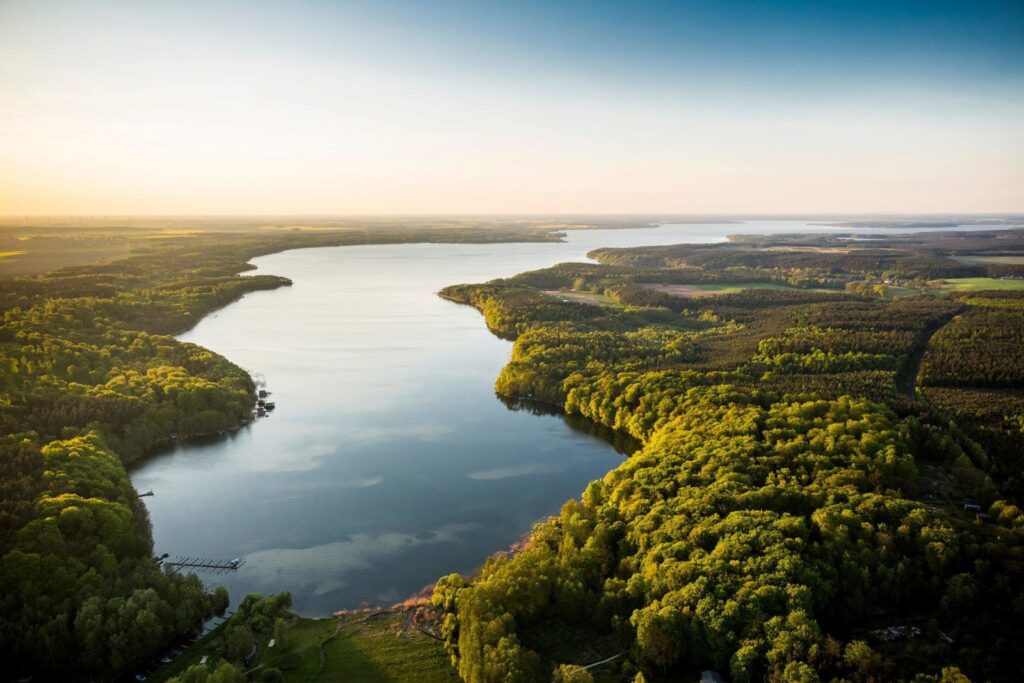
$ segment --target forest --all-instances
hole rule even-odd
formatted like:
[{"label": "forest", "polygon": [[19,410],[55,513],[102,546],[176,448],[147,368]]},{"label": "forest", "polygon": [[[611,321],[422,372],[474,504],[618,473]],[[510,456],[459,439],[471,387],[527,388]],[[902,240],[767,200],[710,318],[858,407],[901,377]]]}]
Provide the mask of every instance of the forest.
[{"label": "forest", "polygon": [[[198,578],[165,571],[153,556],[151,532],[146,510],[129,480],[124,466],[173,440],[233,430],[250,419],[256,388],[248,373],[217,354],[168,336],[188,329],[203,316],[249,292],[289,285],[284,277],[244,275],[255,256],[292,248],[366,243],[537,240],[554,239],[549,231],[520,226],[475,228],[460,225],[411,228],[401,225],[347,230],[208,230],[148,234],[157,227],[105,230],[126,243],[127,254],[117,259],[0,279],[0,586],[0,667],[9,678],[33,674],[41,680],[115,678],[133,670],[227,605],[227,597],[207,592]],[[45,228],[54,234],[82,237],[77,228]]]},{"label": "forest", "polygon": [[[978,259],[1024,254],[1019,231],[881,237],[852,244],[840,236],[739,237],[723,244],[594,251],[598,263],[566,264],[484,284],[448,286],[440,296],[478,308],[492,332],[516,342],[495,388],[506,401],[541,402],[640,443],[639,450],[534,529],[521,549],[489,558],[477,574],[439,579],[433,595],[447,651],[465,681],[670,681],[713,669],[732,681],[1020,680],[1024,673],[1015,655],[1024,622],[1024,526],[1021,440],[1024,435],[1023,297],[1005,289],[957,291],[946,280],[982,277],[1016,283],[1022,266]],[[256,395],[250,374],[215,353],[170,337],[247,292],[289,285],[282,277],[245,275],[252,257],[291,248],[413,241],[557,240],[556,225],[458,226],[213,230],[131,237],[117,258],[2,279],[0,345],[0,662],[9,676],[90,680],[125,676],[226,607],[229,596],[162,567],[153,554],[150,522],[124,467],[174,440],[231,430],[248,421]],[[288,595],[245,598],[224,628],[214,663],[179,672],[181,681],[241,681],[248,652],[291,620]],[[594,670],[581,668],[579,642],[611,659]],[[607,305],[562,300],[547,291],[600,294]],[[694,296],[675,295],[661,285],[693,286]],[[258,678],[281,679],[270,666]]]},{"label": "forest", "polygon": [[[739,239],[724,244],[595,251],[599,264],[566,264],[484,284],[449,287],[441,295],[479,308],[492,331],[515,340],[513,356],[495,383],[499,394],[550,403],[640,440],[643,448],[534,528],[520,552],[493,556],[475,576],[450,575],[437,582],[432,601],[444,614],[444,633],[453,663],[465,681],[697,680],[702,670],[716,670],[731,681],[1016,681],[1024,676],[1016,648],[1024,632],[1024,512],[1020,509],[1024,426],[1021,330],[1024,299],[1009,291],[946,292],[941,281],[953,277],[1020,277],[1019,268],[966,265],[953,256],[1024,253],[1019,232],[879,238],[857,249],[832,237],[791,236]],[[747,289],[735,294],[683,297],[652,291],[645,283],[787,281],[795,290]],[[601,643],[611,662],[589,670],[567,643]],[[556,289],[601,293],[616,303],[602,307],[543,294]],[[889,286],[907,291],[891,297]]]}]

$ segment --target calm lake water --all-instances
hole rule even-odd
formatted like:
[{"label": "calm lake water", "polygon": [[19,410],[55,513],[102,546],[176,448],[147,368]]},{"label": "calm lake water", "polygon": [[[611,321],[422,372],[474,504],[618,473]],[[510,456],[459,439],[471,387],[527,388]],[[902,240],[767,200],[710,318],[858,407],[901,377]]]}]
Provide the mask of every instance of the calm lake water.
[{"label": "calm lake water", "polygon": [[252,294],[207,317],[180,339],[208,347],[264,379],[277,407],[273,414],[227,437],[179,445],[136,466],[130,474],[137,489],[156,493],[145,500],[152,519],[156,553],[246,560],[244,567],[229,576],[203,576],[209,585],[226,584],[236,601],[249,592],[291,591],[296,610],[307,616],[324,616],[338,609],[399,601],[445,573],[473,571],[490,554],[519,540],[533,525],[619,463],[624,455],[591,429],[558,416],[508,408],[493,392],[493,382],[510,353],[511,344],[490,335],[476,310],[439,299],[434,293],[446,285],[484,281],[566,261],[580,261],[591,248],[719,241],[735,233],[850,232],[790,221],[679,225],[651,229],[571,231],[565,243],[469,245],[416,244],[303,249],[256,258],[257,272],[292,278],[294,286]]}]

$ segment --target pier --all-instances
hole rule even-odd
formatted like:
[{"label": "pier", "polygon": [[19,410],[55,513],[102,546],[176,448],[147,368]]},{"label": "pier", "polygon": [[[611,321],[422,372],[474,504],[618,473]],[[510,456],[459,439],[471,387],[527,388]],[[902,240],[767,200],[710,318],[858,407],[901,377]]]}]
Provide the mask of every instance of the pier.
[{"label": "pier", "polygon": [[164,560],[163,564],[169,566],[182,569],[194,569],[206,571],[214,573],[225,573],[237,570],[245,564],[245,560],[238,558],[230,560],[221,560],[198,557],[186,557],[178,556],[171,560]]}]

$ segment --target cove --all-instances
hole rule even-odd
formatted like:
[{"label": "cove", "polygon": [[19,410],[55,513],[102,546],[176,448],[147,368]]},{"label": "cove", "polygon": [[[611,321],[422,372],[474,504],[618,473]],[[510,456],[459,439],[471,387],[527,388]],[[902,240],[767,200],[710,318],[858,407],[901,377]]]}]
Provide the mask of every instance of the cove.
[{"label": "cove", "polygon": [[[292,287],[253,293],[209,316],[178,338],[212,349],[265,380],[277,408],[270,416],[226,437],[179,444],[138,464],[130,473],[136,489],[156,493],[147,499],[157,554],[246,559],[246,565],[231,575],[201,575],[209,585],[224,583],[236,601],[249,592],[291,591],[295,609],[305,616],[323,616],[339,609],[399,601],[445,573],[473,571],[489,555],[521,539],[536,521],[559,510],[561,504],[621,462],[623,453],[585,424],[497,399],[492,382],[509,356],[511,344],[490,334],[476,310],[440,299],[435,291],[452,284],[484,281],[566,261],[582,260],[592,248],[717,241],[736,233],[853,232],[786,220],[737,224],[669,225],[651,229],[570,231],[564,243],[462,244],[396,244],[292,250],[255,259],[256,272],[290,277]],[[874,229],[860,232],[910,232]]]}]

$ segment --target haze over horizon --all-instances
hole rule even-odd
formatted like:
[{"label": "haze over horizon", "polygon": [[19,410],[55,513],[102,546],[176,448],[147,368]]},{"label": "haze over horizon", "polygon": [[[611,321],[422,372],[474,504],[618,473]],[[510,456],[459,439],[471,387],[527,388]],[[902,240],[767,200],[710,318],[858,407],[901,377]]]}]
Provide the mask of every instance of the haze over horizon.
[{"label": "haze over horizon", "polygon": [[540,214],[1007,213],[1024,211],[1024,6],[1019,2],[796,2],[581,3],[519,3],[514,7],[475,3],[266,2],[84,3],[48,0],[0,5],[0,215]]}]

